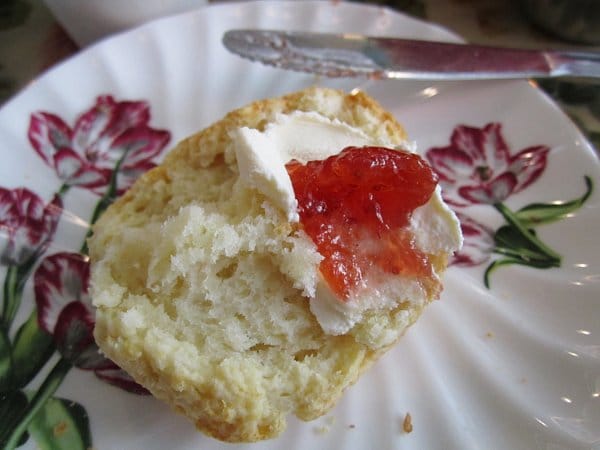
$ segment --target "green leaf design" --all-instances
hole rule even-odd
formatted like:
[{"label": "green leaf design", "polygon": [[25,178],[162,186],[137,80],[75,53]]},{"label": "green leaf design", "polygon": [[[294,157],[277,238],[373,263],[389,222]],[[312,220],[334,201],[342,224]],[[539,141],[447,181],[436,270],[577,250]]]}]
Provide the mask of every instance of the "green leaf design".
[{"label": "green leaf design", "polygon": [[[539,239],[534,231],[526,226],[516,215],[516,214],[502,203],[497,203],[493,205],[502,215],[511,229],[510,233],[505,233],[502,243],[507,246],[514,256],[526,261],[525,256],[521,257],[523,251],[528,251],[540,256],[541,259],[553,260],[559,265],[562,257]],[[496,235],[494,239],[499,239]]]},{"label": "green leaf design", "polygon": [[556,204],[534,203],[527,206],[516,212],[515,215],[522,224],[526,227],[531,227],[537,225],[546,224],[561,220],[581,207],[589,197],[593,190],[593,182],[589,176],[585,176],[584,179],[586,186],[586,192],[580,197],[571,201]]},{"label": "green leaf design", "polygon": [[522,265],[530,267],[534,267],[540,269],[545,269],[560,266],[560,261],[546,260],[525,260],[514,257],[508,257],[493,261],[486,269],[484,273],[484,284],[486,288],[490,289],[490,277],[493,272],[497,269],[503,266],[512,265]]},{"label": "green leaf design", "polygon": [[[26,395],[21,391],[17,390],[0,394],[0,448],[4,449],[12,433],[24,415],[28,405],[28,400]],[[28,436],[25,432],[20,438],[18,445],[22,445],[27,440]]]},{"label": "green leaf design", "polygon": [[23,264],[19,266],[13,265],[9,265],[6,272],[3,286],[2,311],[0,326],[9,334],[14,320],[14,319],[21,305],[23,290],[33,268],[37,260],[37,255],[33,255]]},{"label": "green leaf design", "polygon": [[15,337],[12,356],[13,362],[13,382],[15,387],[24,387],[31,381],[51,357],[55,350],[52,338],[52,336],[40,328],[37,319],[37,311],[34,309],[27,320],[19,329]]},{"label": "green leaf design", "polygon": [[551,204],[537,203],[528,205],[517,212],[513,212],[502,203],[498,203],[494,205],[506,220],[507,224],[499,228],[494,235],[494,252],[503,255],[504,258],[493,261],[487,268],[484,274],[484,284],[489,290],[491,274],[500,267],[517,264],[543,269],[561,266],[561,256],[541,241],[532,227],[538,225],[551,223],[564,218],[578,209],[584,204],[593,192],[593,183],[591,177],[585,176],[586,191],[582,196],[571,201]]},{"label": "green leaf design", "polygon": [[23,435],[27,433],[27,430],[31,422],[35,419],[39,412],[45,408],[48,401],[56,391],[69,371],[72,367],[69,361],[61,358],[47,376],[36,392],[31,395],[30,400],[25,409],[16,419],[16,425],[9,430],[9,435],[6,439],[6,443],[2,448],[9,450],[15,449],[23,439]]},{"label": "green leaf design", "polygon": [[484,273],[484,284],[486,288],[490,289],[490,277],[493,272],[500,267],[507,265],[513,264],[517,264],[519,261],[512,258],[505,258],[503,259],[495,260],[487,267]]},{"label": "green leaf design", "polygon": [[6,271],[3,287],[2,307],[2,311],[0,327],[8,334],[14,317],[20,304],[21,294],[21,287],[23,284],[20,280],[18,267],[14,265],[9,265]]},{"label": "green leaf design", "polygon": [[49,398],[44,407],[40,410],[29,424],[28,429],[30,436],[34,439],[41,450],[85,450],[92,447],[92,443],[88,416],[84,407],[72,401],[58,398]]},{"label": "green leaf design", "polygon": [[0,328],[0,393],[6,392],[11,389],[13,382],[13,374],[12,351],[10,341],[5,331]]},{"label": "green leaf design", "polygon": [[[504,225],[497,230],[494,236],[495,246],[494,252],[519,259],[529,260],[542,259],[548,259],[548,256],[542,252],[519,232],[513,227],[508,225]],[[531,235],[536,236],[535,230],[529,228]]]}]

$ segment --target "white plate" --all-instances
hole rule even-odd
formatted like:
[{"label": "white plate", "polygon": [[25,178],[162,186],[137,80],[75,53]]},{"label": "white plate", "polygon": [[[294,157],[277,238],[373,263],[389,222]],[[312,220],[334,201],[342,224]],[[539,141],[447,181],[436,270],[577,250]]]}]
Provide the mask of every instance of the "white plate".
[{"label": "white plate", "polygon": [[[244,448],[278,448],[527,449],[538,448],[559,449],[600,448],[600,256],[597,233],[600,228],[600,198],[595,191],[587,201],[564,219],[535,229],[542,240],[562,255],[562,267],[543,270],[519,265],[503,266],[492,274],[490,290],[483,285],[484,264],[469,268],[453,267],[448,271],[442,300],[432,305],[401,342],[352,387],[331,413],[310,424],[291,419],[287,431],[277,439]],[[219,42],[223,31],[233,27],[255,27],[352,32],[456,41],[451,33],[379,7],[333,2],[251,2],[214,5],[188,14],[164,19],[99,43],[37,79],[0,111],[0,188],[26,187],[48,202],[61,184],[53,169],[42,161],[27,138],[31,114],[42,110],[59,116],[69,125],[92,106],[99,95],[110,94],[117,100],[146,100],[151,108],[150,127],[169,130],[172,143],[220,118],[225,112],[255,99],[281,94],[316,83],[349,89],[359,87],[372,94],[396,115],[422,150],[448,145],[453,128],[462,123],[479,129],[489,122],[501,123],[503,135],[512,153],[530,146],[545,145],[550,148],[546,168],[538,179],[504,201],[513,211],[532,203],[572,200],[584,193],[583,175],[590,176],[595,186],[600,186],[598,158],[573,124],[534,86],[524,81],[451,83],[334,81],[262,67],[228,53]],[[88,416],[95,449],[233,448],[197,433],[191,424],[154,399],[132,395],[99,381],[92,373],[73,368],[55,394],[83,405]],[[64,250],[77,251],[85,233],[85,225],[99,197],[82,188],[72,188],[64,198],[65,210],[48,253]],[[468,207],[469,214],[495,231],[503,222],[502,216],[490,205]],[[16,325],[24,320],[35,302],[31,281],[25,287]],[[38,389],[56,355],[29,385],[30,390]],[[412,415],[413,433],[402,432],[402,422],[407,412]],[[53,430],[61,437],[65,424],[56,424]],[[5,279],[6,267],[0,267],[0,280]],[[25,448],[37,448],[31,438]]]}]

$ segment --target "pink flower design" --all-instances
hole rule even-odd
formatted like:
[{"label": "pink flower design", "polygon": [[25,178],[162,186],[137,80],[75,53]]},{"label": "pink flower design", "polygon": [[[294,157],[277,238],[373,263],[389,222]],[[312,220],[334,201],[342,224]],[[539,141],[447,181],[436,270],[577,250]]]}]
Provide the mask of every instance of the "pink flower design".
[{"label": "pink flower design", "polygon": [[459,126],[453,130],[449,146],[432,148],[426,152],[426,157],[439,176],[445,201],[456,206],[467,206],[471,204],[498,204],[511,195],[522,190],[535,181],[545,170],[549,148],[543,145],[531,146],[512,155],[502,135],[500,123],[491,123],[482,128]]},{"label": "pink flower design", "polygon": [[93,337],[94,313],[88,291],[89,273],[89,260],[85,255],[63,252],[46,257],[39,266],[34,275],[34,287],[40,327],[53,336],[54,343],[61,357],[80,369],[94,371],[99,378],[132,392],[145,393],[145,389],[138,385],[113,362],[101,354]]},{"label": "pink flower design", "polygon": [[476,266],[484,263],[489,260],[494,249],[494,231],[461,213],[457,213],[461,226],[464,239],[462,248],[454,254],[451,264],[464,267]]},{"label": "pink flower design", "polygon": [[61,215],[63,207],[61,198],[57,194],[49,204],[45,204],[41,198],[26,188],[19,188],[11,190],[0,187],[0,264],[20,266],[38,257],[47,247],[52,239]]},{"label": "pink flower design", "polygon": [[145,101],[127,101],[117,102],[110,95],[98,97],[94,106],[77,118],[72,128],[56,115],[46,112],[39,112],[32,114],[28,132],[29,139],[35,150],[48,166],[53,167],[58,177],[66,184],[90,189],[99,194],[112,182],[112,171],[117,170],[116,190],[119,194],[125,191],[137,176],[156,165],[151,161],[163,150],[170,138],[169,131],[153,129],[148,125],[150,118],[150,108]]}]

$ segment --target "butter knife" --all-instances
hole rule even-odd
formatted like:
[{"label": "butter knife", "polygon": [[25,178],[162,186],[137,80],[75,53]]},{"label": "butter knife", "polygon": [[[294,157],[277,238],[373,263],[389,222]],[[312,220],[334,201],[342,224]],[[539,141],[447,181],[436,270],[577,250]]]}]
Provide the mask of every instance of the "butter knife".
[{"label": "butter knife", "polygon": [[495,79],[574,76],[600,78],[600,51],[536,50],[501,48],[475,45],[380,37],[372,37],[355,34],[332,34],[322,33],[248,29],[227,31],[223,37],[223,43],[228,50],[248,59],[281,68],[319,74],[331,77],[350,77],[365,76],[375,78],[446,80]]}]

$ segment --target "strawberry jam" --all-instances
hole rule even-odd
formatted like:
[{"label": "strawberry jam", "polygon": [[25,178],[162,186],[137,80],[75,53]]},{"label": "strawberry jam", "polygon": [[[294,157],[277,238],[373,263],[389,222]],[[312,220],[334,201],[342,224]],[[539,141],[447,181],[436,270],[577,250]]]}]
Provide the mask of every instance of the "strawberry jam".
[{"label": "strawberry jam", "polygon": [[419,277],[432,275],[432,268],[426,256],[415,247],[414,238],[408,227],[412,212],[431,198],[437,183],[437,178],[429,165],[416,154],[379,147],[347,147],[340,153],[321,161],[310,161],[306,165],[293,160],[286,165],[298,203],[298,211],[302,227],[315,243],[320,254],[324,257],[320,266],[320,271],[332,290],[343,300],[347,300],[352,293],[365,286],[368,274],[379,272]]}]

